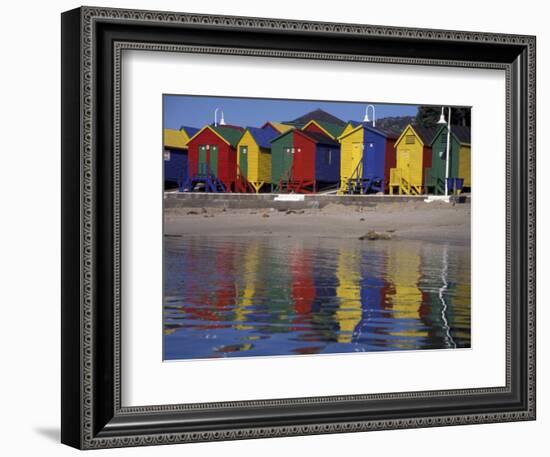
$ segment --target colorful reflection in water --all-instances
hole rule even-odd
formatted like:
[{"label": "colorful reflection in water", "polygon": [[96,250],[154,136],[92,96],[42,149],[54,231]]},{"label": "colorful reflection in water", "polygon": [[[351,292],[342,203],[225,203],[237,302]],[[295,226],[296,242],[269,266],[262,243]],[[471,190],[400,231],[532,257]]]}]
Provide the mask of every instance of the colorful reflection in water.
[{"label": "colorful reflection in water", "polygon": [[164,354],[165,360],[226,357],[337,353],[373,351],[462,348],[470,348],[470,247],[420,242],[392,241],[367,242],[355,240],[329,239],[167,237],[165,247]]}]

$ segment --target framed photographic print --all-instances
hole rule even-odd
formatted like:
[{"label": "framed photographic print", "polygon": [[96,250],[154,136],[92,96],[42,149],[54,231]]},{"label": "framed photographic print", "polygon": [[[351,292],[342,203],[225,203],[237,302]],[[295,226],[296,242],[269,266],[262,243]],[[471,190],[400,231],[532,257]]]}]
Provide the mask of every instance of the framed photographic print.
[{"label": "framed photographic print", "polygon": [[83,7],[62,14],[62,443],[83,449],[528,420],[535,419],[535,37],[527,36]]}]

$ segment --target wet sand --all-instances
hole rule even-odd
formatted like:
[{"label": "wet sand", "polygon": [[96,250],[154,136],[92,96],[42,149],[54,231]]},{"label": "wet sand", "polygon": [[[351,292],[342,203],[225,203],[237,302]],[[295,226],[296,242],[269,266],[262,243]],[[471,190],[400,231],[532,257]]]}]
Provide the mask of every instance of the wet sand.
[{"label": "wet sand", "polygon": [[[277,210],[273,208],[257,209],[227,209],[205,206],[197,208],[193,207],[169,208],[165,210],[165,235],[170,236],[231,236],[258,237],[262,236],[340,238],[356,239],[372,231],[395,240],[418,240],[434,242],[449,242],[455,244],[470,245],[470,203],[451,204],[453,203],[413,201],[406,202],[383,203],[371,206],[349,206],[337,204],[330,204],[321,209]],[[377,242],[370,239],[364,242]]]}]

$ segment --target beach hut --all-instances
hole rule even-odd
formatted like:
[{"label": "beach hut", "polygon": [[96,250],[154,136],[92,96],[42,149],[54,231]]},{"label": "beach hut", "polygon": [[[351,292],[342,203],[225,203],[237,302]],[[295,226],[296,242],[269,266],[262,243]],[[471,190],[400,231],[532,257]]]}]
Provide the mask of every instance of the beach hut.
[{"label": "beach hut", "polygon": [[395,146],[396,136],[388,132],[373,128],[366,123],[358,123],[355,127],[344,129],[344,133],[338,138],[341,146],[340,179],[339,194],[363,194],[375,192],[388,192],[389,188],[390,169],[395,167]]},{"label": "beach hut", "polygon": [[215,126],[207,125],[195,134],[188,142],[189,168],[189,176],[184,186],[186,191],[191,191],[201,184],[205,191],[214,192],[230,192],[235,190],[237,161],[237,144],[243,133],[243,128],[236,126]]},{"label": "beach hut", "polygon": [[274,127],[268,125],[261,128],[247,127],[237,144],[237,187],[236,191],[241,192],[253,191],[257,193],[265,186],[271,184],[271,168],[272,164],[271,153],[271,145],[270,141],[280,134]]},{"label": "beach hut", "polygon": [[425,173],[425,169],[431,168],[432,156],[431,144],[435,134],[436,129],[426,128],[409,124],[403,131],[395,143],[396,157],[396,166],[390,170],[389,194],[393,194],[396,190],[399,194],[417,195],[422,193],[424,188]]},{"label": "beach hut", "polygon": [[179,130],[173,129],[164,129],[163,134],[163,146],[164,180],[165,188],[177,187],[181,188],[187,179],[188,175],[188,152],[187,143],[192,136],[199,130],[191,127],[182,126]]},{"label": "beach hut", "polygon": [[[470,163],[471,159],[470,128],[456,125],[451,127],[450,143],[449,180],[448,184],[450,192],[454,189],[461,191],[465,190],[469,191],[471,187],[471,180]],[[447,135],[448,129],[447,125],[442,125],[435,135],[431,143],[432,153],[432,161],[431,168],[426,170],[425,185],[427,193],[441,194],[445,194],[446,161]]]},{"label": "beach hut", "polygon": [[271,140],[272,148],[272,190],[280,192],[311,193],[337,184],[339,179],[340,147],[336,141],[323,134],[315,132],[305,132],[301,130],[293,129]]}]

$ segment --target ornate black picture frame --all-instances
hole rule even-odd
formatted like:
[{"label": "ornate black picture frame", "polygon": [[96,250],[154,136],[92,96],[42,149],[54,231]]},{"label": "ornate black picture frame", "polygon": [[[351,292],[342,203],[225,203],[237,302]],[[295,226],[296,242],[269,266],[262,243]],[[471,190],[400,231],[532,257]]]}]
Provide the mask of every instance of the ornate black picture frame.
[{"label": "ornate black picture frame", "polygon": [[[83,449],[406,428],[526,420],[535,418],[535,37],[528,36],[237,17],[82,7],[62,14],[62,443]],[[249,401],[136,407],[121,406],[120,355],[120,174],[120,56],[123,49],[316,59],[500,69],[506,71],[506,180],[507,184],[506,247],[506,387],[490,388]]]}]

